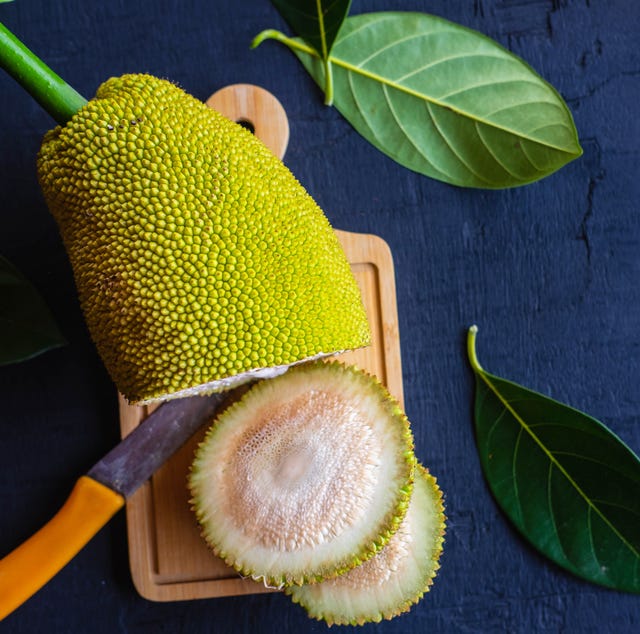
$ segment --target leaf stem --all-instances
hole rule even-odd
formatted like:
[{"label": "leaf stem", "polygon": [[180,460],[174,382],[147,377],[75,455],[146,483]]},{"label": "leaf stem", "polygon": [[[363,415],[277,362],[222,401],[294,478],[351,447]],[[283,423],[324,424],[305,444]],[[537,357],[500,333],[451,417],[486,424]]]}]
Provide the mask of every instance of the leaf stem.
[{"label": "leaf stem", "polygon": [[[297,39],[291,38],[281,32],[274,29],[267,29],[258,34],[253,40],[251,44],[251,49],[255,48],[268,39],[273,39],[285,45],[292,50],[296,49],[318,58],[322,57],[317,51],[302,41]],[[331,106],[333,103],[333,76],[331,63],[333,58],[329,57],[323,60],[325,79],[325,105]]]},{"label": "leaf stem", "polygon": [[65,124],[82,107],[86,104],[87,100],[62,79],[10,32],[4,25],[0,22],[0,67],[7,71],[59,124]]},{"label": "leaf stem", "polygon": [[331,62],[329,57],[323,60],[324,67],[325,79],[325,105],[330,106],[333,104],[333,75]]},{"label": "leaf stem", "polygon": [[325,99],[324,103],[328,106],[331,106],[333,102],[333,76],[327,43],[326,31],[324,21],[324,13],[322,9],[322,5],[321,0],[316,0],[316,7],[320,31],[321,47],[321,57],[323,61],[325,80]]},{"label": "leaf stem", "polygon": [[473,369],[477,373],[484,373],[484,371],[478,360],[476,352],[476,338],[478,330],[477,325],[473,325],[468,329],[467,344],[467,350],[470,363]]},{"label": "leaf stem", "polygon": [[313,48],[309,46],[301,40],[289,37],[281,32],[274,29],[266,29],[257,35],[253,40],[251,44],[251,48],[255,48],[268,39],[273,39],[282,43],[289,47],[291,49],[296,49],[309,54],[315,57],[319,57],[318,52]]}]

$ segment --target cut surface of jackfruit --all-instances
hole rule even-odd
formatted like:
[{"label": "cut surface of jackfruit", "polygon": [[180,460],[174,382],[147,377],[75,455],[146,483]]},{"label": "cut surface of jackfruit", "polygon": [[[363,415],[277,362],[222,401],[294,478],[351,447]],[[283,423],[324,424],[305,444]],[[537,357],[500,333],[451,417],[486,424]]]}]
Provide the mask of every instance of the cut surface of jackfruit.
[{"label": "cut surface of jackfruit", "polygon": [[46,201],[57,222],[72,265],[82,307],[92,338],[117,387],[131,403],[143,403],[229,388],[248,380],[283,372],[290,364],[370,344],[370,334],[360,294],[345,256],[327,218],[287,168],[256,137],[168,81],[145,75],[127,75],[105,81],[94,97],[67,122],[46,134],[38,158],[38,176]]},{"label": "cut surface of jackfruit", "polygon": [[445,519],[441,492],[434,477],[418,463],[412,496],[407,513],[399,528],[382,550],[374,557],[339,577],[318,584],[287,588],[294,602],[303,606],[311,617],[325,621],[330,625],[357,625],[389,619],[409,610],[429,590],[438,569],[443,540]]},{"label": "cut surface of jackfruit", "polygon": [[216,554],[242,574],[276,587],[314,582],[342,573],[374,555],[394,533],[405,513],[411,491],[414,465],[413,440],[405,414],[376,379],[354,367],[336,363],[315,362],[291,368],[284,375],[258,383],[218,418],[197,450],[189,478],[191,502],[205,538]]}]

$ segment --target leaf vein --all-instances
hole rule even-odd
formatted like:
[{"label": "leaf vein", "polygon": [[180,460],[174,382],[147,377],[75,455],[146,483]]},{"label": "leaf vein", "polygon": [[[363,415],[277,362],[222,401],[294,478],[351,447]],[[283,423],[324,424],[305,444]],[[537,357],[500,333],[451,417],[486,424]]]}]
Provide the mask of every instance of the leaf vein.
[{"label": "leaf vein", "polygon": [[[516,79],[509,79],[480,83],[460,88],[456,90],[439,96],[438,98],[444,102],[454,96],[458,96],[471,91],[487,87],[505,86],[509,84],[528,84],[538,86],[540,84],[527,79],[520,78]],[[486,113],[481,117],[487,120],[492,116],[503,111],[517,108],[528,105],[544,105],[552,107],[563,113],[564,111],[555,101],[536,98],[531,100],[523,101],[516,103],[511,103]]]},{"label": "leaf vein", "polygon": [[370,131],[373,137],[380,142],[380,140],[375,129],[371,126],[358,98],[354,83],[354,79],[352,75],[348,75],[348,86],[349,86],[351,95],[356,106],[358,112],[361,116],[361,118],[364,123]]},{"label": "leaf vein", "polygon": [[520,447],[520,443],[522,435],[522,429],[519,429],[514,448],[511,467],[512,471],[512,477],[514,496],[517,503],[517,511],[520,525],[524,526],[524,514],[519,493],[519,487],[518,483],[516,465],[518,452]]},{"label": "leaf vein", "polygon": [[[522,106],[532,104],[540,105],[541,104],[553,107],[563,113],[563,109],[556,103],[551,101],[536,100],[534,101],[523,101],[502,106],[486,113],[483,115],[487,118],[492,117],[499,113],[513,109],[519,108]],[[538,128],[532,128],[534,132],[547,126],[560,126],[564,128],[571,129],[570,126],[566,125],[564,121],[560,121],[552,124],[546,124]]]},{"label": "leaf vein", "polygon": [[569,451],[559,450],[550,450],[551,454],[558,457],[563,456],[572,457],[582,461],[589,462],[600,466],[605,467],[609,470],[624,476],[624,473],[618,470],[608,462],[603,461],[594,457]]},{"label": "leaf vein", "polygon": [[322,55],[323,59],[326,59],[328,55],[328,50],[327,45],[325,25],[324,20],[324,16],[322,10],[322,0],[316,0],[316,9],[318,17],[320,37],[322,49]]},{"label": "leaf vein", "polygon": [[494,422],[487,432],[487,440],[489,441],[493,435],[494,432],[496,428],[497,428],[503,417],[507,412],[508,411],[504,408],[503,408],[500,414],[496,418]]},{"label": "leaf vein", "polygon": [[550,460],[547,477],[547,503],[552,526],[558,544],[566,561],[571,561],[567,554],[559,532],[553,505],[552,482],[553,469],[554,465]]},{"label": "leaf vein", "polygon": [[423,36],[422,32],[417,34],[413,34],[400,39],[391,41],[391,42],[384,46],[371,53],[368,57],[361,59],[358,63],[358,68],[362,68],[372,60],[397,46],[399,46],[414,39],[422,37]]},{"label": "leaf vein", "polygon": [[600,504],[605,505],[609,507],[618,509],[626,511],[633,515],[640,517],[640,512],[637,510],[629,507],[625,505],[616,503],[605,499],[597,498],[593,498],[594,505]]},{"label": "leaf vein", "polygon": [[[485,138],[485,136],[482,131],[482,127],[479,122],[475,122],[476,131],[486,150],[502,168],[506,173],[510,174],[513,178],[518,179],[522,178],[511,168],[502,160],[499,157],[495,151],[491,147]],[[539,169],[535,165],[534,166],[535,169]],[[529,161],[532,165],[531,161]]]},{"label": "leaf vein", "polygon": [[437,172],[448,178],[451,178],[451,176],[436,166],[423,150],[416,144],[404,127],[401,120],[397,115],[386,86],[383,86],[383,92],[390,112],[395,123],[415,150],[425,161],[429,165]]},{"label": "leaf vein", "polygon": [[596,549],[594,541],[593,524],[593,519],[592,508],[589,506],[587,509],[587,530],[589,538],[590,551],[598,569],[602,570],[603,567],[596,552]]},{"label": "leaf vein", "polygon": [[377,24],[390,20],[393,21],[393,16],[381,14],[375,17],[377,18],[368,22],[364,22],[353,28],[353,18],[347,18],[346,22],[352,30],[349,31],[342,31],[336,45],[341,45],[350,38],[368,29],[375,29]]},{"label": "leaf vein", "polygon": [[526,158],[535,169],[540,172],[544,172],[543,167],[537,164],[532,157],[526,146],[523,142],[520,146],[523,153]]},{"label": "leaf vein", "polygon": [[450,105],[445,103],[434,97],[419,92],[415,90],[399,84],[376,73],[370,72],[365,69],[350,63],[333,55],[329,59],[333,64],[350,72],[360,75],[366,78],[379,83],[388,85],[397,90],[442,108],[447,108],[466,118],[477,121],[491,127],[502,130],[508,133],[521,138],[527,139],[533,143],[549,147],[558,151],[571,154],[569,150],[550,143],[544,143],[523,133],[504,126],[500,126]]},{"label": "leaf vein", "polygon": [[439,135],[450,150],[466,170],[481,181],[490,185],[494,185],[493,182],[475,171],[463,158],[454,147],[452,143],[450,142],[438,123],[431,109],[432,107],[428,100],[426,103],[427,109],[435,128]]},{"label": "leaf vein", "polygon": [[[470,58],[473,59],[482,58],[497,59],[505,61],[510,61],[503,55],[499,55],[484,53],[462,53],[455,55],[449,55],[438,59],[412,71],[395,80],[399,82],[404,81],[409,78],[426,70],[447,62]],[[523,80],[505,80],[505,82],[514,81],[521,81],[533,84],[539,87],[541,86],[540,82],[522,79]],[[490,86],[501,82],[496,82],[490,81],[478,86],[486,85]],[[440,100],[450,95],[449,94],[446,95],[441,95]],[[456,94],[456,90],[454,92],[450,94]],[[467,88],[461,90],[467,90]],[[473,86],[468,89],[475,87]]]}]

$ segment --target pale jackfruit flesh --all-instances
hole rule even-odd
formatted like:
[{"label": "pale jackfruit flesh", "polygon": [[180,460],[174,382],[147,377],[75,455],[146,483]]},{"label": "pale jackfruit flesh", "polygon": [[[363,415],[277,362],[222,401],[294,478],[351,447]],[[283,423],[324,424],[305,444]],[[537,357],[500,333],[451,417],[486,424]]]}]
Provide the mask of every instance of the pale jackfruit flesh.
[{"label": "pale jackfruit flesh", "polygon": [[192,504],[204,537],[215,553],[241,573],[275,587],[317,582],[344,573],[374,556],[397,530],[409,504],[416,461],[409,424],[401,408],[376,379],[352,366],[317,361],[292,368],[284,375],[257,383],[239,400],[218,417],[196,452],[189,478]]},{"label": "pale jackfruit flesh", "polygon": [[38,157],[38,177],[47,203],[58,224],[73,270],[89,331],[115,384],[131,403],[140,403],[222,389],[314,357],[368,345],[370,334],[361,298],[347,260],[324,214],[290,172],[256,137],[167,81],[146,75],[128,75],[107,80],[92,99],[64,125],[47,133]]},{"label": "pale jackfruit flesh", "polygon": [[445,516],[441,492],[434,477],[422,465],[418,464],[411,499],[407,513],[398,529],[380,552],[361,565],[339,577],[318,584],[292,587],[287,589],[293,600],[303,606],[311,617],[324,621],[329,625],[357,625],[391,619],[407,611],[420,600],[431,587],[438,568],[444,539]]}]

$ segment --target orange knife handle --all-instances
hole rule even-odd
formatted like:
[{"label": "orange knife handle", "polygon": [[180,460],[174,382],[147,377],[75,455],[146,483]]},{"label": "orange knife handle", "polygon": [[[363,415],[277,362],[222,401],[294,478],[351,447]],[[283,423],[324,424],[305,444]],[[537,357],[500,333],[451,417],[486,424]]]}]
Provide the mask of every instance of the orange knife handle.
[{"label": "orange knife handle", "polygon": [[0,561],[0,621],[6,617],[43,586],[75,556],[124,504],[124,497],[88,476],[82,476],[76,483],[68,499],[55,516],[35,534]]}]

